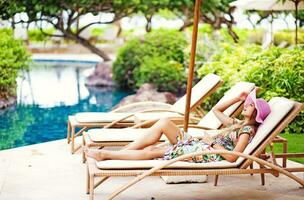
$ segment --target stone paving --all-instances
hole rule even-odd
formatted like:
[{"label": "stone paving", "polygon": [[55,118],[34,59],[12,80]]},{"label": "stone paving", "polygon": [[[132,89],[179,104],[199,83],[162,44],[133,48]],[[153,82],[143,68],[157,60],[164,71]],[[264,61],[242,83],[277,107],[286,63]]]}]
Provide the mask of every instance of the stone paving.
[{"label": "stone paving", "polygon": [[[90,199],[85,193],[86,175],[86,165],[81,163],[81,155],[79,152],[74,155],[70,155],[70,149],[65,140],[59,140],[57,141],[45,143],[8,150],[0,151],[0,200],[65,200],[69,199],[78,200]],[[174,199],[178,200],[187,199],[199,200],[206,199],[280,199],[298,199],[296,200],[304,199],[304,189],[297,183],[281,174],[278,178],[268,174],[266,177],[266,186],[261,186],[259,174],[253,176],[247,175],[219,176],[219,186],[213,187],[213,177],[209,175],[207,183],[185,184],[165,184],[161,178],[157,177],[150,177],[140,182],[129,189],[116,198],[118,200],[130,199],[139,200],[168,200]],[[118,187],[128,182],[132,177],[128,178],[119,177],[109,179],[95,190],[95,200],[102,200]],[[289,161],[288,165],[296,166],[301,164]],[[304,178],[304,173],[296,173],[297,176]]]}]

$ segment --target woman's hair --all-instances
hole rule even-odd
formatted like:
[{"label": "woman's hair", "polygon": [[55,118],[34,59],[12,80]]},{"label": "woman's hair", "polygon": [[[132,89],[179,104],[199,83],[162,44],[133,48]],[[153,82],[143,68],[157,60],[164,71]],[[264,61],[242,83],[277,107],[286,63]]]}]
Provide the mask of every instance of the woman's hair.
[{"label": "woman's hair", "polygon": [[253,121],[254,119],[255,125],[259,125],[259,124],[256,120],[257,113],[257,109],[254,109],[254,110],[251,116],[250,117],[250,121]]},{"label": "woman's hair", "polygon": [[[234,119],[234,121],[235,123],[228,127],[218,130],[218,134],[216,134],[216,136],[221,135],[225,136],[225,135],[229,134],[233,131],[235,131],[239,129],[243,129],[241,128],[247,125],[248,125],[250,124],[246,124],[245,125],[244,120],[238,120],[238,121]],[[251,116],[250,117],[250,121],[253,121],[254,119],[254,123],[249,125],[253,126],[254,126],[255,131],[258,128],[259,124],[255,119],[257,114],[257,110],[255,108]]]}]

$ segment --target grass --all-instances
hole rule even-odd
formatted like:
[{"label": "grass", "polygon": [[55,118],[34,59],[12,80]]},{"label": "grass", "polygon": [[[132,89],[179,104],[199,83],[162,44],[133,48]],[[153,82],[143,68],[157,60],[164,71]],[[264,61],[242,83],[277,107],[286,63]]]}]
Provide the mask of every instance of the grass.
[{"label": "grass", "polygon": [[[288,153],[303,153],[304,151],[304,134],[290,134],[284,133],[286,134],[280,134],[280,136],[288,140],[288,144],[287,149]],[[274,149],[276,153],[282,153],[282,148],[283,150],[282,144],[274,144]],[[304,164],[304,158],[289,158],[290,160]],[[269,151],[269,147],[267,147],[267,151]]]}]

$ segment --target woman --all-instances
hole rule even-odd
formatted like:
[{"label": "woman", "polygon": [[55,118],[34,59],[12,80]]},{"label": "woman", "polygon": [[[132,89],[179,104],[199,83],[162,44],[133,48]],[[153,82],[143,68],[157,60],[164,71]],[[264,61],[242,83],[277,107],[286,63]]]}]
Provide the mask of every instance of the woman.
[{"label": "woman", "polygon": [[[115,159],[116,160],[145,160],[159,158],[167,160],[186,154],[200,151],[215,150],[225,150],[243,152],[247,145],[253,138],[258,127],[271,111],[268,104],[264,99],[256,99],[256,90],[253,90],[250,94],[244,93],[220,105],[216,106],[213,110],[215,115],[223,124],[226,128],[217,131],[218,133],[213,137],[206,133],[200,138],[194,138],[180,129],[172,122],[168,119],[165,118],[160,120],[147,130],[148,131],[138,139],[128,145],[121,150],[117,151],[89,149],[84,149],[88,157],[91,157],[98,161]],[[235,155],[220,154],[208,154],[208,155],[192,157],[188,161],[195,162],[204,162],[219,161],[224,159],[230,162],[234,162],[239,157]],[[223,111],[238,101],[244,101],[245,99],[244,108],[241,114],[243,115],[244,119],[240,120],[226,116]],[[156,146],[155,145],[164,133],[170,142],[170,147]]]}]

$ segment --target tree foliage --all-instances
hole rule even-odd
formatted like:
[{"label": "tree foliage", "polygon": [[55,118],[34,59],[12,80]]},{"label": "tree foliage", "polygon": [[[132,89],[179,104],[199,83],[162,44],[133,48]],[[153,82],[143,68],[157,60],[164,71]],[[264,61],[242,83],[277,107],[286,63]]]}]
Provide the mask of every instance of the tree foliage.
[{"label": "tree foliage", "polygon": [[183,64],[185,60],[184,51],[187,45],[187,42],[183,33],[171,30],[160,30],[158,31],[153,31],[145,35],[144,40],[136,39],[130,40],[120,50],[116,60],[113,65],[113,79],[121,86],[126,88],[135,89],[144,83],[153,83],[157,85],[159,90],[165,90],[165,87],[168,91],[177,92],[181,87],[185,81],[184,70]]},{"label": "tree foliage", "polygon": [[[203,105],[207,105],[209,109],[215,104],[224,93],[224,91],[231,87],[234,83],[241,81],[247,81],[255,83],[261,90],[258,94],[267,100],[277,96],[284,97],[300,102],[304,102],[304,96],[302,95],[304,91],[304,52],[302,48],[298,48],[290,49],[274,47],[263,50],[260,46],[254,45],[241,45],[222,44],[218,51],[213,55],[209,61],[205,63],[198,71],[201,77],[209,73],[215,73],[221,76],[224,81],[223,86]],[[304,112],[303,111],[285,131],[292,133],[304,133],[303,125],[304,119]]]},{"label": "tree foliage", "polygon": [[[139,13],[141,13],[146,17],[147,21],[146,30],[150,32],[151,28],[152,17],[160,11],[165,9],[169,10],[184,21],[184,24],[181,28],[181,30],[192,25],[193,21],[194,0],[181,0],[177,1],[165,0],[152,0],[150,1],[142,0],[70,0],[66,1],[58,0],[0,0],[0,18],[7,20],[9,19],[16,23],[35,23],[43,31],[41,22],[46,22],[62,33],[60,34],[51,34],[52,36],[63,37],[77,42],[88,48],[93,52],[99,55],[105,60],[110,60],[109,56],[103,51],[97,48],[85,38],[80,35],[87,28],[96,24],[106,24],[113,23],[124,17]],[[231,14],[232,11],[229,7],[229,3],[234,0],[211,0],[207,1],[203,1],[201,8],[201,17],[204,22],[210,24],[215,28],[219,29],[225,23],[229,29],[232,36],[237,40],[237,36],[232,31],[233,18]],[[112,14],[113,18],[108,21],[102,21],[100,20],[89,22],[79,28],[78,22],[80,18],[89,13],[95,15],[102,13]],[[28,16],[28,20],[16,21],[12,20],[14,15],[22,12],[26,13]]]},{"label": "tree foliage", "polygon": [[[101,56],[106,61],[110,59],[106,53],[100,50],[93,45],[86,39],[81,36],[81,33],[87,28],[95,24],[108,24],[116,21],[137,11],[138,7],[138,0],[130,0],[126,1],[122,0],[70,0],[66,1],[58,0],[29,0],[25,1],[17,0],[12,0],[8,1],[2,0],[0,6],[0,17],[7,20],[10,19],[12,20],[14,15],[18,13],[25,12],[29,20],[13,21],[13,23],[35,23],[39,26],[41,31],[43,31],[41,22],[46,22],[62,33],[60,34],[51,34],[51,36],[68,38],[82,44],[93,52]],[[112,14],[113,18],[109,21],[101,21],[99,20],[90,22],[80,28],[78,25],[78,21],[80,18],[89,13],[96,15],[99,13],[105,13]]]},{"label": "tree foliage", "polygon": [[16,79],[18,75],[19,69],[23,69],[28,67],[29,59],[30,61],[29,55],[26,49],[23,45],[21,41],[13,39],[12,35],[12,31],[8,29],[2,29],[0,32],[0,89],[0,98],[7,98],[15,94]]}]

